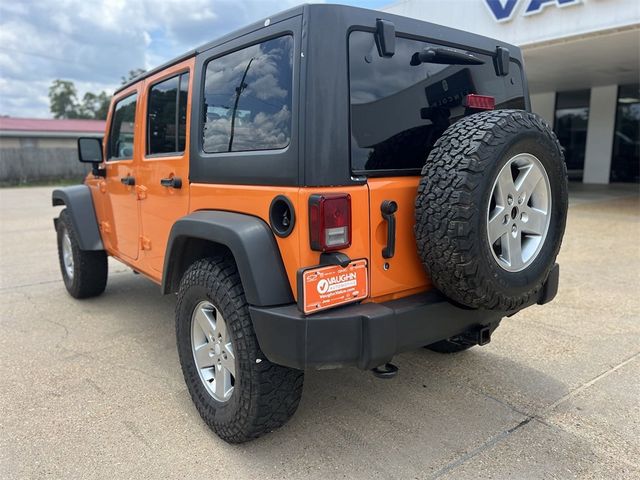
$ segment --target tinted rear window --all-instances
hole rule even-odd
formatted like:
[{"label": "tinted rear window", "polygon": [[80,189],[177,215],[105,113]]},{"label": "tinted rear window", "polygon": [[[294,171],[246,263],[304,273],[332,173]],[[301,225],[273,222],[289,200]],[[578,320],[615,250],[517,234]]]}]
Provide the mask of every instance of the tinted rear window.
[{"label": "tinted rear window", "polygon": [[353,172],[389,171],[390,175],[399,170],[413,171],[422,167],[435,142],[449,125],[464,116],[463,97],[472,93],[495,96],[496,108],[525,108],[521,69],[512,61],[509,76],[496,76],[492,56],[469,52],[486,62],[481,65],[453,65],[426,63],[416,66],[409,65],[413,54],[429,47],[442,47],[428,42],[397,37],[395,56],[384,59],[378,55],[373,32],[353,31],[349,39],[351,125],[351,164]]}]

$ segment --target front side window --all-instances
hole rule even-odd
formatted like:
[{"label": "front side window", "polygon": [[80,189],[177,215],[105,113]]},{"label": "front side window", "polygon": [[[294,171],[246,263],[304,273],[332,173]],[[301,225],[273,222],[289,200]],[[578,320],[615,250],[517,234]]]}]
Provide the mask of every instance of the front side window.
[{"label": "front side window", "polygon": [[147,115],[147,134],[146,155],[177,153],[181,153],[185,150],[186,128],[186,114],[189,74],[185,73],[163,81],[152,86],[149,92]]},{"label": "front side window", "polygon": [[130,159],[133,157],[135,116],[137,101],[137,94],[133,94],[119,101],[115,104],[109,136],[108,151],[107,160],[113,160]]},{"label": "front side window", "polygon": [[293,73],[293,36],[287,35],[257,44],[212,60],[207,64],[204,91],[205,118],[202,132],[203,152],[214,153],[280,149],[287,147],[290,142],[291,134],[292,79]]}]

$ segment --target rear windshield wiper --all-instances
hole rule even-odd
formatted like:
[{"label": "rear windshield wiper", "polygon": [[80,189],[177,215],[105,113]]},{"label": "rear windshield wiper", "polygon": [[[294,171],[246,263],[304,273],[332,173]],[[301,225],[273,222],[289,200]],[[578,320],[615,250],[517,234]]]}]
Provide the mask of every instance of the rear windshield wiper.
[{"label": "rear windshield wiper", "polygon": [[483,60],[471,54],[460,52],[446,48],[426,48],[421,51],[414,53],[410,61],[410,65],[417,66],[423,63],[445,64],[454,65],[478,65],[486,63]]}]

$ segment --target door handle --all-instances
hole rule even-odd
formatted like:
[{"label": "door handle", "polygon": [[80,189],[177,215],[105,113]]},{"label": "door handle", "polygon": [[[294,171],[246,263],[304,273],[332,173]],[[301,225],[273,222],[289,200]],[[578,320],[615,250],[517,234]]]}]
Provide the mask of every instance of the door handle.
[{"label": "door handle", "polygon": [[398,208],[396,201],[384,200],[381,205],[381,209],[382,217],[387,221],[387,246],[382,249],[382,255],[385,259],[394,257],[395,251],[396,221],[395,214]]},{"label": "door handle", "polygon": [[177,189],[179,189],[182,187],[182,183],[181,178],[177,177],[172,177],[168,178],[164,178],[160,180],[160,184],[164,187],[169,187]]},{"label": "door handle", "polygon": [[122,184],[129,186],[134,186],[135,184],[135,177],[129,176],[125,176],[127,177],[121,177],[120,180]]}]

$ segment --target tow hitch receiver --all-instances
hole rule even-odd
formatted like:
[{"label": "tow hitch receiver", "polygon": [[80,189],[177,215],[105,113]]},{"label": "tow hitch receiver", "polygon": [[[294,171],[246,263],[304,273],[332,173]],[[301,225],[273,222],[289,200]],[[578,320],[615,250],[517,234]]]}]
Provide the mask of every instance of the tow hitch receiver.
[{"label": "tow hitch receiver", "polygon": [[485,326],[470,330],[452,339],[456,343],[466,345],[478,345],[482,346],[490,343],[491,339],[491,330],[490,326]]},{"label": "tow hitch receiver", "polygon": [[490,327],[486,326],[479,329],[477,333],[477,344],[481,346],[488,344],[491,340],[491,331]]}]

